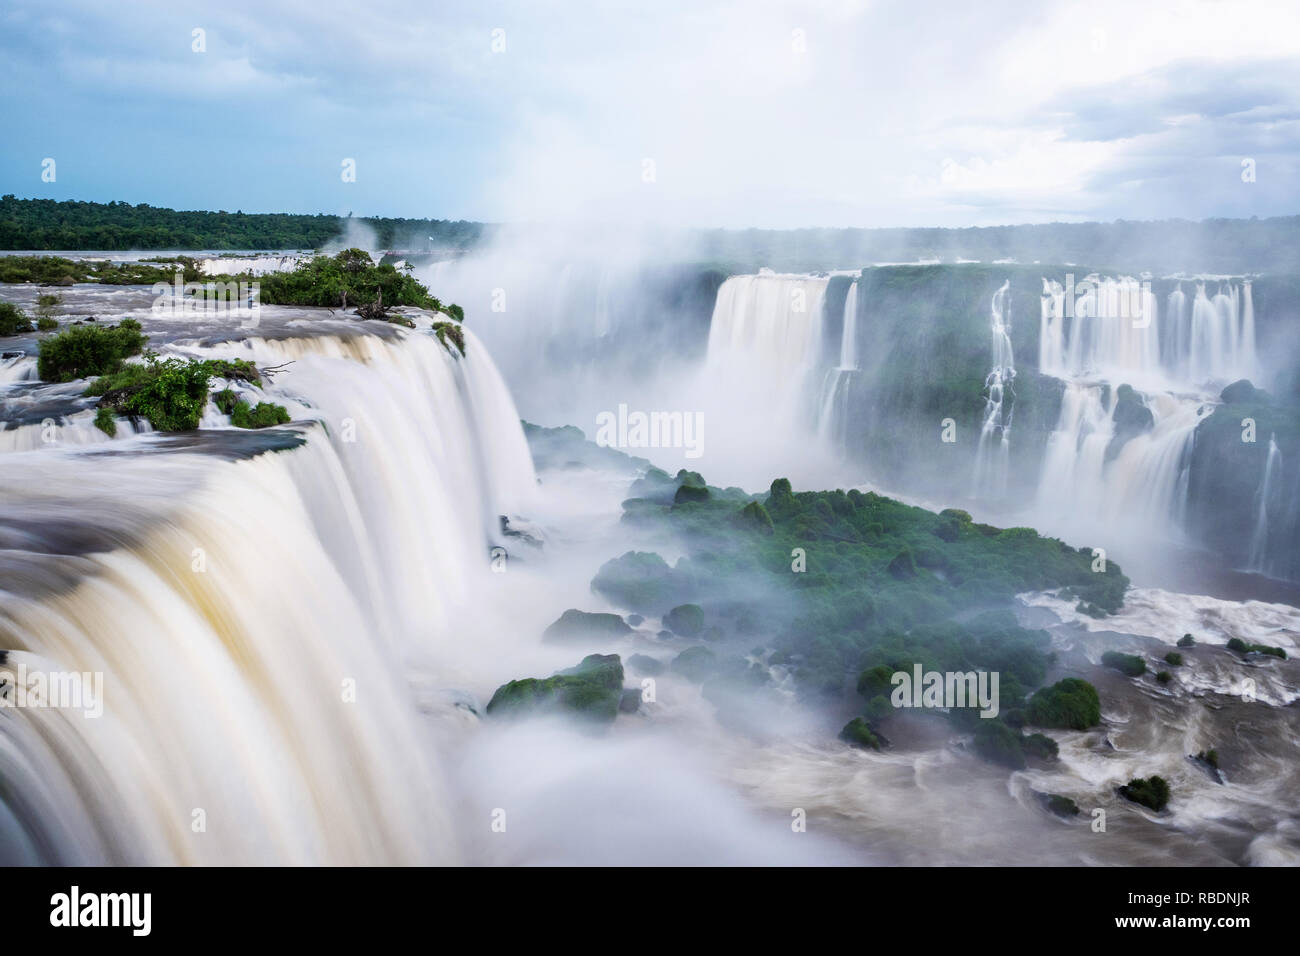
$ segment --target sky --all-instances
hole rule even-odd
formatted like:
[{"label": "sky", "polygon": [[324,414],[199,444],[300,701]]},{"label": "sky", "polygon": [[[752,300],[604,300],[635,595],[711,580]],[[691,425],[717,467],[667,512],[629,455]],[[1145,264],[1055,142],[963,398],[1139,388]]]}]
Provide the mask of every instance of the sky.
[{"label": "sky", "polygon": [[728,228],[959,226],[1058,221],[1269,216],[1300,214],[1300,3],[1204,0],[942,3],[842,0],[798,4],[765,0],[657,0],[653,3],[538,0],[345,4],[319,0],[227,0],[221,3],[6,0],[0,11],[0,191],[24,197],[140,202],[177,208],[330,213],[514,222],[640,222]]}]

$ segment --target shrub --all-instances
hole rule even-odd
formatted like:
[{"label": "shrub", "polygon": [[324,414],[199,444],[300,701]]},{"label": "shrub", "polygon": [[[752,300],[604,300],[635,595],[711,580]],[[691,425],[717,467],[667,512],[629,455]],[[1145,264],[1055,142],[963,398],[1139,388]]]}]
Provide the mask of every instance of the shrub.
[{"label": "shrub", "polygon": [[1160,671],[1156,673],[1156,680],[1161,684],[1167,684],[1172,680],[1172,675],[1167,671]]},{"label": "shrub", "polygon": [[1285,660],[1287,656],[1283,648],[1265,645],[1247,643],[1239,638],[1233,637],[1227,643],[1228,648],[1243,654],[1253,652],[1277,657]]},{"label": "shrub", "polygon": [[36,325],[37,331],[47,332],[52,331],[58,328],[58,322],[54,318],[47,316],[42,316],[37,319]]},{"label": "shrub", "polygon": [[0,336],[10,336],[32,331],[32,326],[27,316],[16,306],[8,302],[0,302]]},{"label": "shrub", "polygon": [[774,531],[774,525],[768,512],[760,502],[752,501],[743,507],[739,514],[739,519],[742,526],[756,530],[765,535],[772,535]]},{"label": "shrub", "polygon": [[1130,677],[1139,677],[1146,671],[1146,663],[1141,657],[1114,651],[1107,651],[1102,656],[1101,663],[1105,666],[1121,672]]},{"label": "shrub", "polygon": [[1196,757],[1201,760],[1213,768],[1217,770],[1219,766],[1219,757],[1215,748],[1210,750],[1199,752]]},{"label": "shrub", "polygon": [[1138,803],[1158,812],[1162,811],[1167,805],[1170,795],[1170,790],[1168,784],[1163,778],[1154,775],[1149,778],[1133,778],[1125,785],[1119,788],[1119,793],[1130,801]]},{"label": "shrub", "polygon": [[43,340],[40,344],[38,363],[38,375],[42,380],[50,382],[67,382],[75,379],[109,374],[118,370],[126,358],[140,354],[147,340],[142,333],[140,323],[125,318],[118,326],[76,326]]},{"label": "shrub", "polygon": [[107,407],[99,407],[96,413],[94,421],[94,425],[111,438],[116,436],[116,422],[115,417],[111,409]]},{"label": "shrub", "polygon": [[1054,759],[1058,757],[1059,750],[1058,745],[1052,738],[1040,733],[1035,733],[1022,737],[1021,744],[1023,751],[1029,756],[1044,760]]},{"label": "shrub", "polygon": [[1195,642],[1194,638],[1190,633],[1186,633],[1177,643],[1177,646],[1181,648],[1186,648],[1194,646]]},{"label": "shrub", "polygon": [[213,400],[219,410],[226,415],[230,415],[240,400],[237,393],[227,388],[213,394]]},{"label": "shrub", "polygon": [[1021,746],[1022,738],[1017,732],[996,719],[980,719],[975,729],[973,747],[978,754],[991,762],[1014,769],[1023,769],[1026,764],[1025,756]]},{"label": "shrub", "polygon": [[155,429],[162,431],[185,431],[197,428],[208,396],[208,371],[202,362],[188,362],[172,358],[164,360],[150,359],[148,381],[125,398],[125,410],[130,414],[146,418]]},{"label": "shrub", "polygon": [[[247,429],[259,429],[288,423],[291,419],[289,414],[284,407],[274,403],[260,402],[255,406],[250,405],[246,400],[237,401],[230,414],[232,426]],[[206,378],[204,384],[206,390]]]},{"label": "shrub", "polygon": [[1100,721],[1100,701],[1096,688],[1087,681],[1077,678],[1065,678],[1051,687],[1038,690],[1031,697],[1026,708],[1027,722],[1032,725],[1060,729],[1082,730],[1097,725]]},{"label": "shrub", "polygon": [[879,738],[871,729],[867,721],[860,717],[850,720],[840,732],[839,738],[852,746],[879,751],[881,747],[881,742]]},{"label": "shrub", "polygon": [[1171,666],[1179,666],[1183,664],[1183,659],[1181,654],[1171,651],[1164,656],[1164,661]]}]

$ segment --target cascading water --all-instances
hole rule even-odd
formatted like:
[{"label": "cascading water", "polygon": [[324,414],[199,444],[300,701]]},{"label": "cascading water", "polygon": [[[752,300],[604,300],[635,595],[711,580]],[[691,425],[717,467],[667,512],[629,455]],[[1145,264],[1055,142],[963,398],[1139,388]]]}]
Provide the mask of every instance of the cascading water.
[{"label": "cascading water", "polygon": [[704,373],[707,380],[727,397],[735,411],[747,410],[745,417],[784,427],[807,426],[816,410],[810,403],[808,387],[821,354],[823,301],[828,281],[825,277],[779,275],[766,271],[757,275],[735,276],[727,279],[718,290],[710,331]]},{"label": "cascading water", "polygon": [[1006,494],[1008,476],[1010,435],[1014,406],[1014,355],[1010,337],[1011,323],[1009,304],[1009,279],[995,293],[991,302],[992,368],[985,382],[986,408],[976,458],[974,477],[975,494],[997,499]]},{"label": "cascading water", "polygon": [[[4,667],[102,675],[102,716],[35,707],[0,708],[0,854],[5,862],[200,864],[453,862],[460,858],[434,742],[412,685],[425,674],[438,685],[455,667],[465,605],[488,570],[500,515],[526,506],[535,479],[513,404],[485,351],[467,330],[467,356],[451,357],[429,333],[335,321],[311,312],[311,328],[295,327],[267,308],[263,329],[200,341],[173,337],[163,353],[250,358],[263,367],[288,363],[265,389],[299,424],[252,433],[230,428],[211,409],[198,432],[169,436],[120,430],[117,438],[83,445],[71,436],[94,428],[80,398],[55,396],[53,437],[0,456],[0,647],[7,651]],[[13,405],[32,385],[22,382],[0,391],[0,409],[9,420]]]},{"label": "cascading water", "polygon": [[[1199,281],[1191,303],[1181,285],[1169,293],[1163,325],[1157,302],[1146,281],[1089,277],[1077,287],[1075,301],[1059,283],[1045,279],[1039,344],[1042,371],[1066,379],[1066,389],[1056,430],[1051,437],[1035,501],[1040,519],[1048,526],[1080,534],[1095,520],[1125,534],[1167,537],[1179,528],[1185,513],[1192,439],[1197,426],[1213,409],[1219,388],[1232,378],[1255,368],[1253,311],[1248,283],[1224,286],[1210,299]],[[1123,384],[1136,387],[1123,409],[1119,397]],[[1249,334],[1241,314],[1250,312]]]},{"label": "cascading water", "polygon": [[1269,445],[1263,479],[1257,497],[1257,517],[1250,542],[1249,569],[1258,573],[1269,574],[1271,570],[1271,563],[1269,556],[1270,511],[1271,503],[1281,476],[1282,461],[1275,435],[1270,435]]},{"label": "cascading water", "polygon": [[821,440],[832,445],[843,443],[848,414],[847,402],[850,396],[850,386],[854,373],[858,371],[857,340],[858,282],[853,281],[846,294],[843,316],[839,364],[827,373],[823,387],[823,395],[818,416],[818,433]]}]

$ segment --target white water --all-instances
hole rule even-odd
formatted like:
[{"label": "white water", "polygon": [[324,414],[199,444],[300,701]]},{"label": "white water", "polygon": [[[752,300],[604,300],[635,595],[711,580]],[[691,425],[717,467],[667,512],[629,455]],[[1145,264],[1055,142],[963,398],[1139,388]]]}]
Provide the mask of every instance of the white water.
[{"label": "white water", "polygon": [[859,371],[857,345],[858,281],[852,281],[847,292],[843,314],[839,365],[826,373],[817,420],[818,436],[826,447],[835,447],[843,444],[845,427],[849,413],[850,386],[855,373]]},{"label": "white water", "polygon": [[828,279],[818,277],[766,273],[728,278],[719,289],[710,329],[706,369],[712,380],[724,388],[753,396],[774,412],[783,416],[798,408],[808,376],[815,370],[821,350],[823,301]]},{"label": "white water", "polygon": [[1251,570],[1261,573],[1268,574],[1270,570],[1269,551],[1270,517],[1269,511],[1270,501],[1274,493],[1274,487],[1279,478],[1282,465],[1280,450],[1277,445],[1275,435],[1270,435],[1268,451],[1264,475],[1258,494],[1256,523],[1252,533],[1248,566]]},{"label": "white water", "polygon": [[285,255],[266,255],[243,257],[228,256],[207,258],[200,260],[200,270],[207,275],[231,275],[248,273],[259,276],[280,272],[291,271],[311,256]]},{"label": "white water", "polygon": [[1009,400],[1014,398],[1013,388],[1015,378],[1014,355],[1010,335],[1009,293],[1010,283],[1008,279],[995,294],[991,301],[992,368],[985,382],[986,406],[976,458],[973,483],[976,495],[996,500],[1005,495],[1008,481],[1009,451],[1013,406]]},{"label": "white water", "polygon": [[[1094,541],[1099,527],[1108,538],[1136,543],[1178,537],[1185,510],[1191,444],[1195,428],[1213,409],[1221,386],[1258,366],[1254,354],[1254,321],[1248,282],[1208,299],[1201,282],[1191,305],[1181,287],[1169,294],[1163,326],[1158,303],[1146,284],[1130,278],[1113,279],[1090,276],[1074,290],[1077,297],[1071,305],[1067,288],[1045,278],[1039,331],[1041,370],[1067,381],[1058,424],[1050,437],[1035,501],[1037,519],[1056,533],[1088,534]],[[1105,458],[1115,431],[1116,392],[1121,384],[1131,384],[1155,421],[1151,429],[1128,439],[1109,461]]]},{"label": "white water", "polygon": [[[339,335],[251,339],[202,351],[251,358],[263,366],[294,360],[266,391],[299,421],[314,419],[303,448],[233,461],[191,451],[168,452],[157,436],[129,434],[85,448],[61,439],[0,455],[0,558],[4,563],[0,645],[54,669],[103,673],[105,714],[98,719],[65,710],[18,708],[0,714],[0,851],[6,859],[88,863],[451,863],[461,858],[434,742],[418,711],[412,682],[441,672],[458,655],[467,603],[487,576],[497,516],[527,505],[534,483],[530,457],[510,398],[482,346],[467,332],[467,358],[451,358],[429,334],[357,335],[355,323],[338,323]],[[59,430],[65,439],[86,426],[78,414]],[[195,831],[196,810],[203,813],[205,831]]]}]

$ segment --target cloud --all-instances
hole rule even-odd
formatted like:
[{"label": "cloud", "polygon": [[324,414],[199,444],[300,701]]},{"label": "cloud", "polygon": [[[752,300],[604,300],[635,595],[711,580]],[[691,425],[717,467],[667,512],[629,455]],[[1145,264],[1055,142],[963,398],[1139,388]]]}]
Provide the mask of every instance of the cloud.
[{"label": "cloud", "polygon": [[[343,3],[232,0],[220,6],[151,2],[120,8],[79,1],[53,9],[35,0],[12,0],[0,18],[6,83],[0,92],[15,150],[0,157],[5,191],[62,198],[120,199],[185,206],[514,220],[595,219],[740,227],[946,225],[1095,218],[1279,214],[1300,207],[1296,136],[1300,11],[1265,3],[993,3],[926,12],[899,0],[803,4],[766,0],[669,0],[649,6],[561,2],[431,5],[413,0],[365,10]],[[1246,192],[1228,175],[1244,155],[1260,160],[1259,188]],[[39,159],[57,149],[65,161],[59,184],[39,183]],[[357,183],[338,181],[343,157],[357,159]],[[190,50],[194,28],[206,29],[206,53]]]}]

